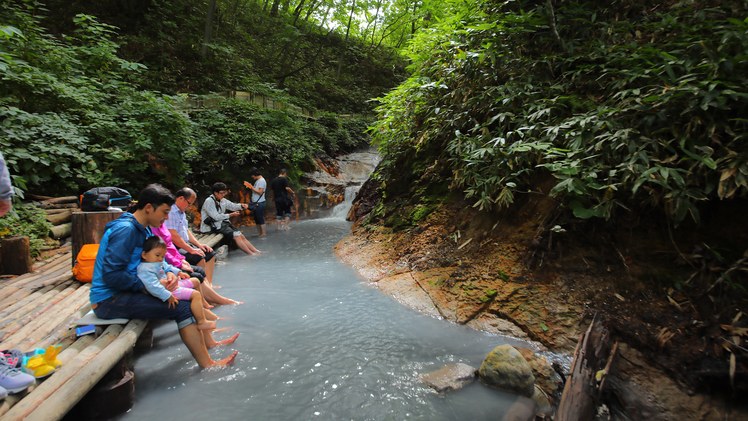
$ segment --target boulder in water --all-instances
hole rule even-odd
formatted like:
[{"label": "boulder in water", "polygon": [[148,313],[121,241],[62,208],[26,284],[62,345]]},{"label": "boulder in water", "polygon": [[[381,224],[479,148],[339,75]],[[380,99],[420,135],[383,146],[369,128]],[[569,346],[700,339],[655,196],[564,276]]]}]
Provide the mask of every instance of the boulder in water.
[{"label": "boulder in water", "polygon": [[474,367],[461,363],[457,363],[448,365],[437,371],[421,376],[420,379],[440,393],[449,391],[459,389],[470,383],[474,380],[477,371]]},{"label": "boulder in water", "polygon": [[538,410],[537,403],[533,400],[523,396],[519,396],[515,402],[504,415],[501,421],[534,421]]},{"label": "boulder in water", "polygon": [[535,391],[535,379],[533,375],[531,367],[519,351],[510,345],[502,345],[497,347],[486,356],[479,370],[479,374],[482,381],[487,384],[498,388],[528,397],[532,397]]},{"label": "boulder in water", "polygon": [[222,261],[226,259],[228,255],[228,245],[224,245],[215,250],[216,253],[215,258],[217,262]]},{"label": "boulder in water", "polygon": [[559,387],[557,381],[557,376],[555,372],[544,358],[540,357],[530,350],[523,348],[514,348],[520,352],[531,367],[533,375],[535,378],[535,384],[541,388],[544,392],[552,398],[557,398],[559,391]]}]

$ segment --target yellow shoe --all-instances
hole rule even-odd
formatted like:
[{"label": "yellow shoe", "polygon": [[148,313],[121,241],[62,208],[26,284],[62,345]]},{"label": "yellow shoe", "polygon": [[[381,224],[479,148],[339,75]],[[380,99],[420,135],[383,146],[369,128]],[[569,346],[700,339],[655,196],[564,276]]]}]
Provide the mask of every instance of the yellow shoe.
[{"label": "yellow shoe", "polygon": [[54,373],[55,369],[53,366],[47,364],[44,359],[42,355],[36,355],[28,359],[28,360],[23,367],[25,372],[32,375],[37,379],[46,377]]},{"label": "yellow shoe", "polygon": [[42,356],[46,364],[54,368],[55,369],[59,369],[62,365],[61,361],[57,357],[61,349],[61,345],[54,345],[47,348]]}]

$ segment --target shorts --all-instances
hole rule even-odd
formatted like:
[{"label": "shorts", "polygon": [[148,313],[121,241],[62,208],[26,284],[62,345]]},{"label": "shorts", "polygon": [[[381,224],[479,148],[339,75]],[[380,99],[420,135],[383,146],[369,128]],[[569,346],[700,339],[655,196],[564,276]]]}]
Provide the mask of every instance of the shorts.
[{"label": "shorts", "polygon": [[243,234],[228,221],[223,221],[218,229],[213,228],[212,233],[218,233],[222,234],[226,238],[232,238],[237,237]]},{"label": "shorts", "polygon": [[197,266],[204,258],[206,263],[213,259],[216,253],[215,251],[205,252],[205,258],[197,254],[191,254],[182,249],[178,250],[184,257],[187,262],[192,266]]},{"label": "shorts", "polygon": [[291,218],[291,209],[283,196],[275,197],[274,201],[276,206],[276,219],[283,219],[283,216]]},{"label": "shorts", "polygon": [[149,294],[140,292],[122,291],[112,296],[99,302],[94,310],[97,317],[104,319],[122,318],[133,319],[158,320],[176,320],[179,329],[181,329],[197,322],[196,321],[191,311],[189,301],[180,301],[175,308],[169,308],[168,304]]},{"label": "shorts", "polygon": [[172,295],[181,301],[182,300],[187,300],[189,301],[192,295],[195,290],[191,288],[187,288],[179,286],[176,290],[172,291]]}]

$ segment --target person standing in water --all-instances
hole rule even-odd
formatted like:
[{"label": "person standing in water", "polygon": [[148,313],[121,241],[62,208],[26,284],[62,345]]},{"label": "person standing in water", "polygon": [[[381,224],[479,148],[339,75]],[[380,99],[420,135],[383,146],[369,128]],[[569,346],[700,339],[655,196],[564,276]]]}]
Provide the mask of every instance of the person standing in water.
[{"label": "person standing in water", "polygon": [[250,177],[254,180],[254,184],[244,181],[244,185],[252,191],[251,201],[257,204],[253,210],[252,210],[255,222],[257,226],[259,237],[266,237],[266,223],[264,215],[266,200],[265,192],[267,187],[267,182],[256,167],[252,167],[249,172]]},{"label": "person standing in water", "polygon": [[272,181],[271,185],[274,195],[274,199],[276,207],[276,218],[278,230],[282,229],[286,230],[290,229],[289,225],[291,214],[291,207],[294,203],[289,195],[294,195],[294,191],[291,189],[290,184],[287,178],[287,172],[285,168],[281,168],[278,176]]}]

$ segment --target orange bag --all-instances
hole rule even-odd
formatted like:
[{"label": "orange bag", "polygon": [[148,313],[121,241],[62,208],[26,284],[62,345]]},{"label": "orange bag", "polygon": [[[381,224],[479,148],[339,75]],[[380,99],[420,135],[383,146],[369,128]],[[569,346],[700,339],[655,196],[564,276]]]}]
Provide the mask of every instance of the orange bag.
[{"label": "orange bag", "polygon": [[95,261],[98,252],[99,244],[86,244],[80,250],[76,258],[76,264],[72,270],[75,277],[78,281],[86,283],[92,282]]}]

